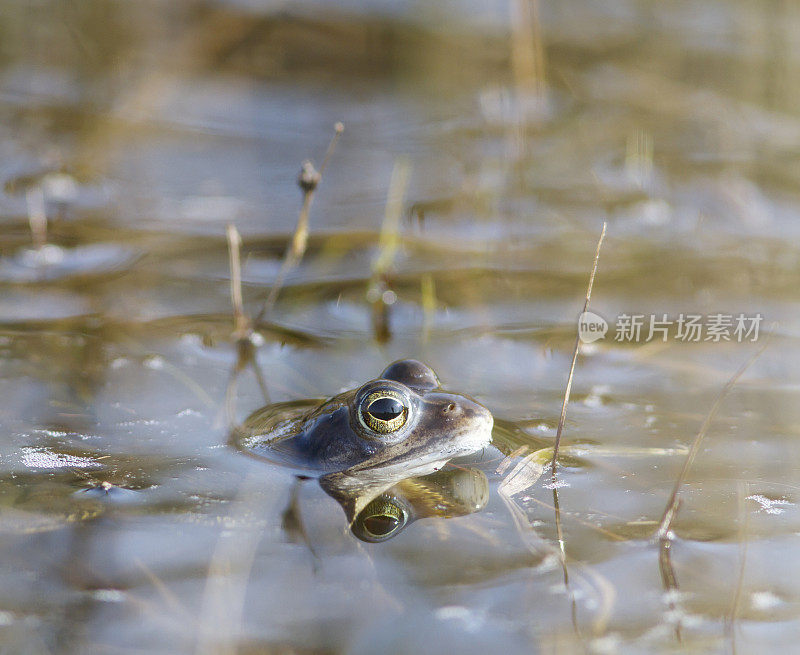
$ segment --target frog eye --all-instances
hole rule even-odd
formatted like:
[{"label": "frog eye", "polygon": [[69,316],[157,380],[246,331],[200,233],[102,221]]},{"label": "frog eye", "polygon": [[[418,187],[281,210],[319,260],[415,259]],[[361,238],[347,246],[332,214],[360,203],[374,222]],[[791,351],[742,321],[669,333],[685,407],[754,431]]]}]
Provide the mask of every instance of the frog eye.
[{"label": "frog eye", "polygon": [[398,517],[387,514],[378,514],[363,518],[363,525],[366,532],[373,537],[385,537],[395,531],[401,525],[402,517]]},{"label": "frog eye", "polygon": [[371,430],[380,434],[386,434],[394,432],[401,428],[406,422],[408,418],[408,407],[400,393],[390,389],[383,389],[367,394],[359,404],[359,417],[363,424]]},{"label": "frog eye", "polygon": [[401,506],[390,498],[379,497],[367,505],[357,518],[353,526],[354,533],[364,541],[377,542],[391,538],[404,528],[408,520],[408,516]]}]

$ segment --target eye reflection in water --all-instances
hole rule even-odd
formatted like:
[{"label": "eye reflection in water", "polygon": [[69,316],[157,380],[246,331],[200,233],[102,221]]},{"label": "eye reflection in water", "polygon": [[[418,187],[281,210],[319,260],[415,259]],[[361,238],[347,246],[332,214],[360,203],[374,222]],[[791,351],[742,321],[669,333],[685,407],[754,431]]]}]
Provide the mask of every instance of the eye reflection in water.
[{"label": "eye reflection in water", "polygon": [[404,506],[401,499],[395,498],[388,494],[383,494],[368,504],[355,518],[350,527],[354,535],[365,542],[380,542],[392,538],[401,532],[408,522],[409,514],[408,508]]},{"label": "eye reflection in water", "polygon": [[339,474],[329,474],[320,479],[320,486],[341,505],[350,523],[351,533],[360,540],[371,543],[383,542],[395,537],[416,520],[424,518],[448,518],[467,515],[479,511],[485,507],[489,495],[488,480],[483,472],[474,468],[455,468],[438,471],[425,476],[407,478],[402,480],[379,482],[373,479],[366,482]]}]

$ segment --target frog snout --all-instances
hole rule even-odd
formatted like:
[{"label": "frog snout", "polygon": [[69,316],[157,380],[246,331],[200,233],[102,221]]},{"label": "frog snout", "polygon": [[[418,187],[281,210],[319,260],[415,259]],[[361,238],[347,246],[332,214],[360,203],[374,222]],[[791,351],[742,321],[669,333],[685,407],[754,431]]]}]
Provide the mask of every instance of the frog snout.
[{"label": "frog snout", "polygon": [[442,405],[442,412],[445,418],[449,420],[464,420],[471,423],[480,424],[485,424],[490,428],[493,423],[493,418],[491,412],[483,406],[478,403],[467,398],[461,399],[454,399]]},{"label": "frog snout", "polygon": [[493,419],[491,412],[480,404],[468,398],[453,398],[448,400],[441,405],[441,415],[442,429],[448,434],[462,454],[467,454],[484,447],[491,442]]}]

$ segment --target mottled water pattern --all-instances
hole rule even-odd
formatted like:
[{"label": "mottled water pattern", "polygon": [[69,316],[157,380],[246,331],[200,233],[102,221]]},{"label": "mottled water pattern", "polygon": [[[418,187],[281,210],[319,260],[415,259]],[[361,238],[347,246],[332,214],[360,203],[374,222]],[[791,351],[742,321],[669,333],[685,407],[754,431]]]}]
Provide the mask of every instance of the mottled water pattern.
[{"label": "mottled water pattern", "polygon": [[[541,653],[791,652],[800,637],[800,452],[798,285],[800,281],[799,6],[738,0],[497,2],[162,2],[7,0],[0,8],[0,647],[1,653]],[[474,397],[493,411],[507,450],[552,445],[592,257],[603,220],[609,224],[590,307],[612,325],[607,337],[584,348],[577,365],[558,484],[539,477],[546,455],[518,469],[521,454],[497,474],[497,459],[471,475],[469,502],[429,501],[397,538],[371,544],[348,531],[345,511],[313,480],[297,485],[292,470],[247,456],[229,444],[229,410],[238,422],[265,403],[256,366],[272,403],[326,397],[361,384],[394,359],[413,356],[433,366],[446,387]],[[308,249],[284,288],[237,376],[225,225],[233,221],[241,232],[245,309],[254,314],[275,280],[300,207],[296,176],[303,159],[320,161],[338,120],[347,126],[313,201]],[[757,315],[763,315],[759,342],[666,340],[614,341],[618,315]],[[409,166],[397,250],[385,277],[389,337],[381,342],[368,296],[392,170]],[[768,331],[772,341],[724,399],[688,473],[666,549],[652,540],[688,448],[727,380],[763,343]],[[511,470],[523,470],[508,499],[497,488]],[[562,543],[554,517],[554,490],[562,513]]]}]

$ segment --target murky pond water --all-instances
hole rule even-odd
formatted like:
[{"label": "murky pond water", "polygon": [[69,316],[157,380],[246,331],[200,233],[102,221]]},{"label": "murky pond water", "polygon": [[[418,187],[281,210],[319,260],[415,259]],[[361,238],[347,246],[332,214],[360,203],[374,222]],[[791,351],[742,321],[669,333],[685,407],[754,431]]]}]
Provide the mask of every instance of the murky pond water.
[{"label": "murky pond water", "polygon": [[[800,452],[798,448],[800,221],[799,7],[787,2],[636,1],[356,2],[64,2],[8,0],[0,7],[0,181],[0,653],[259,653],[263,652],[438,653],[789,652],[800,637]],[[232,429],[268,402],[295,409],[360,385],[405,356],[429,363],[446,388],[473,397],[493,412],[497,450],[413,480],[394,480],[360,503],[281,464],[247,455]],[[278,277],[304,199],[295,181],[303,159],[320,165],[337,120],[346,125],[312,200],[308,245],[247,347],[235,342],[226,225],[242,233],[241,272],[245,312],[255,317]],[[539,474],[552,448],[595,247],[604,221],[608,222],[590,307],[604,339],[587,331],[576,368],[557,483]],[[662,540],[655,536],[677,479],[680,503]],[[679,473],[699,432],[703,436],[684,478]],[[767,344],[732,387],[727,381]]]}]

